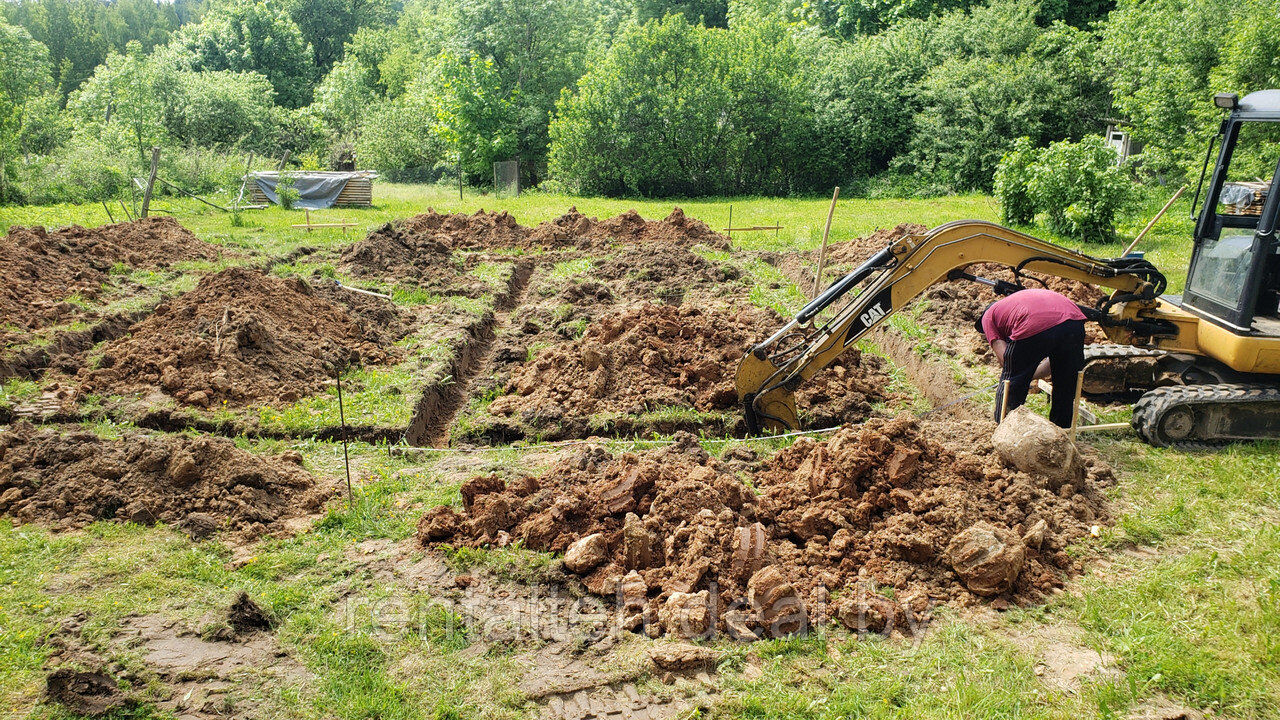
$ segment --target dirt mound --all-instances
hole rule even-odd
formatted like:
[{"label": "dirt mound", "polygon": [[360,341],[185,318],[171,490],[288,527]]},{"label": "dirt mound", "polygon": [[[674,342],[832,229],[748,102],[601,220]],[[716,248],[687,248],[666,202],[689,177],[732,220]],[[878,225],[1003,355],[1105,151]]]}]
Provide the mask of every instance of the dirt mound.
[{"label": "dirt mound", "polygon": [[[690,409],[705,413],[730,410],[738,406],[733,374],[745,350],[783,322],[776,313],[750,306],[731,310],[703,310],[698,307],[643,304],[606,315],[589,326],[581,338],[543,351],[533,360],[512,370],[505,389],[508,394],[495,399],[488,408],[492,415],[516,418],[535,427],[554,425],[566,419],[613,413],[637,415],[666,408]],[[833,424],[864,417],[871,411],[871,404],[889,398],[884,386],[889,379],[878,359],[861,364],[862,356],[853,350],[836,364],[802,387],[798,402],[824,423]]]},{"label": "dirt mound", "polygon": [[602,221],[581,214],[574,206],[567,213],[556,219],[542,223],[532,230],[528,239],[530,245],[548,247],[576,247],[584,249],[601,247],[611,241],[639,244],[648,246],[662,244],[689,247],[700,244],[716,249],[727,250],[731,248],[729,239],[711,229],[706,223],[686,216],[681,208],[677,207],[664,219],[659,221],[647,221],[634,209]]},{"label": "dirt mound", "polygon": [[[376,364],[397,360],[400,352],[388,343],[396,339],[386,326],[357,320],[348,309],[319,295],[310,285],[299,279],[279,279],[251,269],[232,268],[202,279],[195,289],[158,307],[151,316],[132,327],[130,336],[107,344],[97,369],[84,368],[77,374],[84,391],[111,394],[154,391],[163,392],[188,405],[207,406],[225,402],[232,405],[289,403],[323,388],[339,369],[351,364]],[[359,308],[386,301],[350,299]],[[357,309],[357,315],[369,316],[369,311]],[[372,316],[393,311],[382,308]]]},{"label": "dirt mound", "polygon": [[450,249],[473,249],[527,247],[528,228],[519,224],[508,212],[487,212],[482,209],[471,215],[463,213],[438,213],[431,207],[427,213],[417,215],[394,224],[402,231],[418,238],[414,241],[420,245],[424,242],[423,238],[439,243]]},{"label": "dirt mound", "polygon": [[[341,256],[339,270],[356,277],[370,277],[407,282],[439,294],[477,296],[485,292],[486,286],[482,280],[467,275],[455,260],[449,246],[437,238],[433,232],[409,229],[409,224],[430,216],[418,216],[402,223],[388,223],[373,231],[364,239],[345,249]],[[442,221],[436,226],[438,231],[446,222]],[[420,220],[424,226],[430,226],[431,222]],[[458,216],[470,220],[473,216]],[[436,215],[435,219],[449,217]]]},{"label": "dirt mound", "polygon": [[199,259],[214,260],[220,256],[219,248],[201,241],[171,218],[157,217],[87,229],[76,225],[50,232],[42,227],[11,227],[0,243],[0,314],[4,323],[32,330],[64,323],[84,313],[84,308],[75,301],[93,300],[99,296],[112,268],[118,263],[133,268],[163,267],[174,261]]},{"label": "dirt mound", "polygon": [[268,458],[238,449],[233,441],[221,438],[131,433],[112,441],[79,429],[64,434],[55,428],[38,429],[26,423],[17,423],[0,436],[0,510],[21,522],[46,521],[64,527],[81,527],[97,520],[118,520],[149,524],[157,522],[230,530],[247,537],[284,530],[284,520],[319,512],[332,489],[319,487],[315,479],[300,467],[300,457]]},{"label": "dirt mound", "polygon": [[[871,234],[850,240],[829,245],[827,262],[829,266],[842,267],[855,267],[892,243],[908,235],[925,233],[929,230],[926,226],[913,223],[902,223],[891,229],[878,229]],[[818,260],[815,252],[814,261]]]},{"label": "dirt mound", "polygon": [[1014,579],[1004,592],[1018,603],[1037,600],[1081,568],[1063,550],[1107,514],[1097,486],[1111,479],[1109,468],[1094,466],[1086,483],[1052,492],[1041,479],[1003,467],[994,455],[952,451],[927,438],[914,419],[904,417],[845,428],[821,443],[804,439],[753,470],[746,485],[738,474],[744,465],[711,458],[691,435],[662,450],[614,455],[594,446],[562,460],[540,477],[479,476],[462,485],[462,513],[448,507],[433,508],[419,523],[419,540],[477,546],[519,541],[538,551],[571,552],[590,592],[617,596],[630,613],[650,621],[678,610],[678,620],[697,618],[706,604],[721,631],[770,634],[765,625],[783,601],[802,606],[801,622],[822,623],[833,617],[862,631],[920,622],[934,603],[969,604],[996,587],[976,584],[973,557],[964,553],[985,538],[998,538],[1008,546],[1000,572]]},{"label": "dirt mound", "polygon": [[678,304],[692,291],[709,291],[722,296],[726,285],[740,279],[743,272],[735,265],[711,261],[683,247],[655,245],[646,247],[628,247],[600,261],[595,270],[595,275],[611,283],[617,296],[625,299],[660,300],[665,303]]}]

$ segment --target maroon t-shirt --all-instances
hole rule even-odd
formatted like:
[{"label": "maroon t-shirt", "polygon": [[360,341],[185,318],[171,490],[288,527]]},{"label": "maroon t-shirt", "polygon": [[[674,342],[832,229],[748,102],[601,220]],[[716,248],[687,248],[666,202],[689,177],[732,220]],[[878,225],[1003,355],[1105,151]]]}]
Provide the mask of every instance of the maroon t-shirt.
[{"label": "maroon t-shirt", "polygon": [[1076,304],[1061,294],[1045,289],[1024,289],[997,301],[987,310],[982,319],[984,334],[989,343],[999,339],[1007,341],[1016,341],[1032,336],[1069,320],[1085,320],[1085,316]]}]

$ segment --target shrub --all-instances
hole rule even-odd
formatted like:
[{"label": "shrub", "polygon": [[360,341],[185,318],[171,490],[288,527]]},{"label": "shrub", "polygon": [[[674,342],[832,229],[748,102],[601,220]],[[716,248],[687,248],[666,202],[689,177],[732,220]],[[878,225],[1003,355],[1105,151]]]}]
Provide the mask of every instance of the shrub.
[{"label": "shrub", "polygon": [[1003,155],[994,175],[994,192],[1001,206],[1001,219],[1003,223],[1027,225],[1034,221],[1036,209],[1028,190],[1032,167],[1038,152],[1033,148],[1029,138],[1022,137],[1015,141],[1014,147]]},{"label": "shrub", "polygon": [[1133,185],[1117,165],[1115,153],[1100,136],[1090,136],[1079,142],[1060,141],[1038,150],[1032,149],[1026,137],[1016,142],[1014,150],[1005,154],[996,173],[996,192],[1002,204],[1002,216],[1006,222],[1028,223],[1041,215],[1050,230],[1071,238],[1093,242],[1112,240],[1116,215],[1131,202]]}]

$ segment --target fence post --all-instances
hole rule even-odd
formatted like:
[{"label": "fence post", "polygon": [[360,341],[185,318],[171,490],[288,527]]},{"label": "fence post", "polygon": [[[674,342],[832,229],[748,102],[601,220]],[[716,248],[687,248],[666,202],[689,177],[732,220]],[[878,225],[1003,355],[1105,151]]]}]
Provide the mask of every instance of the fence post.
[{"label": "fence post", "polygon": [[159,146],[153,147],[148,180],[144,193],[140,216],[142,218],[148,217],[149,207],[158,170],[158,163],[161,150]]}]

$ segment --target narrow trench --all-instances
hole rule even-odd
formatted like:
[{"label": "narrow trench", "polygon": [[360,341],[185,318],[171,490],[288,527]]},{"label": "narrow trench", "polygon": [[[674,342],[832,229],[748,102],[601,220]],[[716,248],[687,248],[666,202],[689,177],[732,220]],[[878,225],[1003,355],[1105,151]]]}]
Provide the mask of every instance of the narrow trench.
[{"label": "narrow trench", "polygon": [[520,306],[535,269],[534,262],[519,263],[513,271],[507,290],[496,298],[494,309],[467,329],[466,339],[459,348],[450,368],[449,381],[435,384],[425,388],[405,435],[406,443],[416,446],[442,447],[448,444],[450,430],[457,416],[465,407],[469,399],[473,381],[492,367],[493,346],[500,330],[508,325],[513,311]]}]

